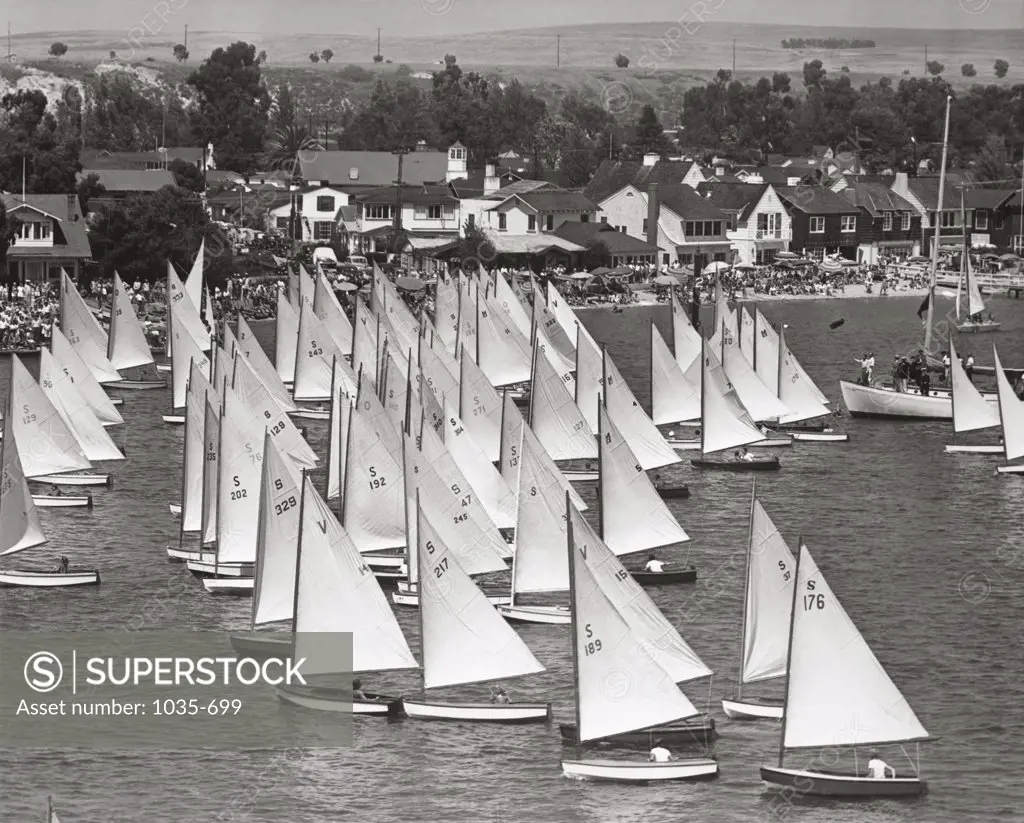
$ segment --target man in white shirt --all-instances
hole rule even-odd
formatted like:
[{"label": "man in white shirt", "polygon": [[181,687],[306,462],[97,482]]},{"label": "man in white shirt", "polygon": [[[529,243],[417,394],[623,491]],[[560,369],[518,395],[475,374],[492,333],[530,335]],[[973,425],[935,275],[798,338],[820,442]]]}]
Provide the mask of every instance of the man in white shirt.
[{"label": "man in white shirt", "polygon": [[879,757],[878,752],[873,752],[868,764],[868,777],[872,779],[884,779],[887,777],[895,778],[895,770]]},{"label": "man in white shirt", "polygon": [[657,560],[655,555],[651,553],[645,566],[645,571],[657,573],[663,572],[665,564],[661,561]]},{"label": "man in white shirt", "polygon": [[670,751],[663,746],[663,741],[659,738],[655,743],[649,754],[649,761],[657,763],[666,763],[672,761],[673,757]]}]

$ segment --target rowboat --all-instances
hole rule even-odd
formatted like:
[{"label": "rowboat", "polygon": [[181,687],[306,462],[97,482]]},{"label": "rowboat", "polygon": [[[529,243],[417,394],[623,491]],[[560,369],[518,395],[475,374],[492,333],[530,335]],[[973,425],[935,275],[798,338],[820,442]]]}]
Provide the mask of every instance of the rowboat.
[{"label": "rowboat", "polygon": [[170,414],[166,414],[162,416],[162,420],[165,424],[174,425],[185,425],[185,415]]},{"label": "rowboat", "polygon": [[690,463],[695,467],[705,469],[712,469],[736,472],[755,471],[777,471],[782,467],[777,457],[756,457],[751,460],[745,460],[733,458],[706,458],[691,459]]},{"label": "rowboat", "polygon": [[318,711],[338,712],[363,716],[382,716],[401,717],[403,713],[403,703],[401,698],[364,692],[365,699],[353,699],[351,689],[346,689],[317,686],[301,686],[289,685],[276,687],[277,696],[282,702],[302,708]]},{"label": "rowboat", "polygon": [[113,488],[113,477],[109,474],[102,474],[87,472],[75,472],[64,474],[43,475],[31,478],[32,482],[63,486],[104,486],[108,488]]},{"label": "rowboat", "polygon": [[795,442],[849,442],[849,435],[844,432],[836,432],[831,430],[821,431],[811,431],[803,432],[790,430],[789,433]]},{"label": "rowboat", "polygon": [[65,573],[52,571],[20,570],[0,570],[0,586],[13,587],[48,588],[96,585],[100,584],[100,573],[96,570],[72,570]]},{"label": "rowboat", "polygon": [[697,579],[697,570],[691,566],[690,568],[674,571],[655,572],[630,570],[632,576],[641,586],[653,586],[695,583]]},{"label": "rowboat", "polygon": [[203,579],[203,585],[207,592],[213,594],[226,595],[245,596],[252,595],[254,588],[254,578],[212,578],[208,577]]},{"label": "rowboat", "polygon": [[32,499],[37,508],[93,508],[93,499],[91,495],[78,496],[68,495],[39,495],[33,494]]}]

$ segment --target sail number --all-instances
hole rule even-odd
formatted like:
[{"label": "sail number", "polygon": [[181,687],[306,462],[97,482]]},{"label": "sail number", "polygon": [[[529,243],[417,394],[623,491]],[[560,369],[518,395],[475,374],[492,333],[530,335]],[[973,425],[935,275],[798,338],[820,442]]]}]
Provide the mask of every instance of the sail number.
[{"label": "sail number", "polygon": [[447,557],[443,557],[435,567],[434,566],[435,577],[439,579],[447,572],[449,566]]},{"label": "sail number", "polygon": [[275,436],[285,430],[285,425],[284,421],[280,421],[269,429],[271,436]]},{"label": "sail number", "polygon": [[287,511],[294,509],[298,505],[294,496],[291,496],[280,503],[275,504],[275,511],[277,515],[281,515]]},{"label": "sail number", "polygon": [[596,654],[602,650],[602,641],[595,637],[590,624],[585,624],[585,632],[586,640],[582,645],[585,656],[591,656]]},{"label": "sail number", "polygon": [[323,355],[323,348],[316,343],[316,341],[311,341],[311,347],[308,353],[308,356],[311,357],[319,356]]},{"label": "sail number", "polygon": [[369,469],[369,489],[374,490],[384,488],[386,485],[386,478],[378,476],[375,466],[371,466]]},{"label": "sail number", "polygon": [[825,599],[824,594],[818,593],[814,593],[815,587],[815,581],[809,580],[806,585],[807,590],[812,593],[803,595],[804,611],[821,610],[825,609]]},{"label": "sail number", "polygon": [[241,486],[239,476],[235,475],[233,479],[234,490],[231,490],[230,499],[233,501],[247,498],[247,489],[239,487]]},{"label": "sail number", "polygon": [[782,577],[784,581],[790,581],[792,574],[787,568],[785,561],[780,560],[778,563],[779,568],[782,573]]}]

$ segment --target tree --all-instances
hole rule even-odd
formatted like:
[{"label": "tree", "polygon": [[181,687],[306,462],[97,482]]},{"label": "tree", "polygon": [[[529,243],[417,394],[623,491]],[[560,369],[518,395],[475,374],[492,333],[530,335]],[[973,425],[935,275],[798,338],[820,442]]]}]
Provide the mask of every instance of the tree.
[{"label": "tree", "polygon": [[973,63],[966,63],[961,66],[961,72],[964,77],[974,77],[977,75],[977,71]]},{"label": "tree", "polygon": [[615,56],[614,62],[617,67],[624,69],[629,67],[630,61],[628,57],[621,53],[620,53]]},{"label": "tree", "polygon": [[320,62],[320,54],[314,51],[310,53],[309,58],[310,62],[315,64]]},{"label": "tree", "polygon": [[378,64],[384,61],[384,59],[383,55],[379,54],[375,54],[373,57],[373,63]]},{"label": "tree", "polygon": [[77,172],[81,169],[78,156],[79,135],[69,135],[62,131],[55,115],[47,111],[46,96],[40,91],[20,90],[13,94],[7,94],[0,98],[0,190],[22,191],[23,181],[26,191],[33,193],[66,193],[75,190]]},{"label": "tree", "polygon": [[99,175],[91,173],[79,182],[77,186],[76,191],[83,213],[88,213],[89,209],[89,203],[93,198],[102,197],[107,191],[103,185],[99,182]]},{"label": "tree", "polygon": [[256,62],[254,45],[237,42],[226,49],[218,48],[188,79],[188,83],[196,89],[197,97],[193,113],[193,134],[203,144],[211,143],[215,146],[219,167],[243,173],[250,172],[262,151],[271,103],[269,92],[261,80],[260,67]]},{"label": "tree", "polygon": [[652,106],[648,104],[643,107],[641,114],[635,126],[635,142],[644,154],[650,153],[665,154],[668,148],[664,133],[664,129],[657,115]]},{"label": "tree", "polygon": [[184,44],[178,44],[173,47],[173,55],[180,63],[188,60],[190,53],[187,49]]},{"label": "tree", "polygon": [[803,83],[806,88],[819,87],[826,78],[827,73],[824,68],[821,60],[817,59],[803,64]]},{"label": "tree", "polygon": [[321,56],[325,63],[329,63],[334,56],[334,53],[329,47],[321,52]]},{"label": "tree", "polygon": [[497,256],[497,249],[482,228],[467,219],[463,227],[463,236],[459,245],[460,267],[465,271],[477,271],[482,267],[489,267]]},{"label": "tree", "polygon": [[177,157],[168,164],[168,169],[172,174],[178,186],[194,193],[202,193],[205,189],[205,180],[203,174],[195,165]]},{"label": "tree", "polygon": [[49,54],[56,57],[60,57],[67,53],[68,50],[68,46],[62,42],[57,41],[51,44],[49,48]]},{"label": "tree", "polygon": [[295,106],[290,87],[286,82],[278,87],[278,93],[276,101],[275,123],[275,127],[280,130],[294,125],[296,119]]},{"label": "tree", "polygon": [[786,73],[775,72],[772,78],[772,91],[776,94],[788,94],[791,90],[791,77]]},{"label": "tree", "polygon": [[997,59],[994,64],[994,73],[997,78],[1002,79],[1006,77],[1009,69],[1009,65],[1007,61],[1003,59]]},{"label": "tree", "polygon": [[268,133],[263,158],[265,166],[274,169],[280,169],[288,172],[294,177],[298,175],[300,170],[298,156],[301,151],[313,149],[316,145],[309,134],[306,127],[293,123],[273,129]]},{"label": "tree", "polygon": [[109,53],[109,58],[113,60],[117,58],[117,54],[115,50],[110,50]]},{"label": "tree", "polygon": [[929,74],[933,76],[940,76],[945,70],[944,64],[938,61],[928,61],[926,64],[926,68]]},{"label": "tree", "polygon": [[266,50],[260,50],[256,63],[261,65],[266,64],[267,60],[267,54]]},{"label": "tree", "polygon": [[597,268],[604,267],[610,267],[612,262],[612,258],[610,250],[606,243],[598,236],[594,236],[588,241],[583,256],[583,262],[585,271],[592,271]]},{"label": "tree", "polygon": [[978,155],[974,168],[976,174],[979,180],[986,181],[1003,181],[1017,177],[1012,168],[1005,144],[1000,138],[993,136],[988,139]]},{"label": "tree", "polygon": [[8,215],[5,205],[0,201],[0,271],[3,275],[3,280],[7,282],[7,253],[10,247],[15,244],[16,238],[20,231],[20,221],[12,215]]}]

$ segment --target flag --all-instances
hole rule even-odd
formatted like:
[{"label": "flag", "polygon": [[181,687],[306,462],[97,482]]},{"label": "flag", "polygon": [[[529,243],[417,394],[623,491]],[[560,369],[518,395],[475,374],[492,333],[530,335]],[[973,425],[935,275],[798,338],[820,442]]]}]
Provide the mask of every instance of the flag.
[{"label": "flag", "polygon": [[917,312],[918,317],[923,320],[925,315],[929,309],[931,298],[931,292],[929,291],[919,308]]}]

